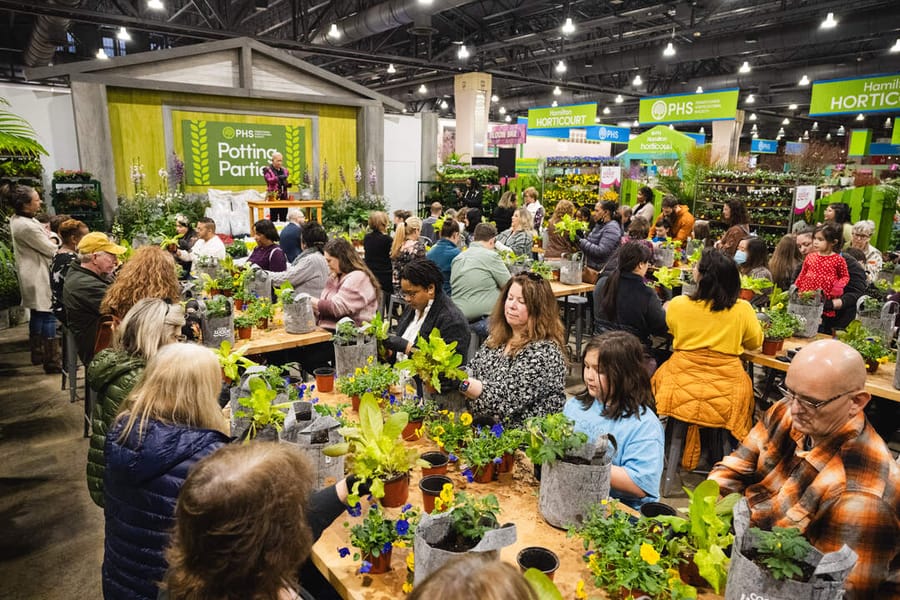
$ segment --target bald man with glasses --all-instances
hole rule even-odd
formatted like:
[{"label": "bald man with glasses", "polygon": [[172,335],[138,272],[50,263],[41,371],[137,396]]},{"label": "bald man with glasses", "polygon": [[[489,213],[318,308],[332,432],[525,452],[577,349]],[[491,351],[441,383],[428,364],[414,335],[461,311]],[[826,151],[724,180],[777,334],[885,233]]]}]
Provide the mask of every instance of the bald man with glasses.
[{"label": "bald man with glasses", "polygon": [[837,551],[845,543],[858,554],[858,561],[847,581],[848,599],[900,598],[900,469],[882,438],[874,430],[863,411],[871,396],[865,389],[866,377],[865,363],[857,351],[838,341],[830,339],[812,342],[797,353],[788,369],[782,392],[784,399],[769,409],[736,450],[715,466],[708,477],[720,483],[722,493],[741,492],[750,505],[751,525],[770,531],[774,526],[799,528],[813,545],[823,552]]}]

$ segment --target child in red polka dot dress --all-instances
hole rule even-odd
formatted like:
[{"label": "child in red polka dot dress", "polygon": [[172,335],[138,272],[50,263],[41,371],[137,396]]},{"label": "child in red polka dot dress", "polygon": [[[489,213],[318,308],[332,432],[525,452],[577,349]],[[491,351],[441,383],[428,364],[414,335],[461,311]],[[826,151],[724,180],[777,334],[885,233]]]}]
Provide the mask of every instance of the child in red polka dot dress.
[{"label": "child in red polka dot dress", "polygon": [[[841,247],[842,241],[842,231],[840,227],[831,223],[827,223],[816,228],[813,241],[813,251],[806,256],[800,273],[795,282],[797,288],[800,292],[822,290],[825,298],[830,299],[840,298],[849,280],[849,272],[845,259],[834,250]],[[831,310],[822,312],[824,316],[831,317],[835,316],[835,311]]]}]

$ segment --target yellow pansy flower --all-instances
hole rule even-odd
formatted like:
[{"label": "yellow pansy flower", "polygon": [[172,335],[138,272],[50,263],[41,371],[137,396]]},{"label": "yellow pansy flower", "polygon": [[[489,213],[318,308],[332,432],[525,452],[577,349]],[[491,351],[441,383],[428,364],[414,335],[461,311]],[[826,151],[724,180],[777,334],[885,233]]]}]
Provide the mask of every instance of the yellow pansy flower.
[{"label": "yellow pansy flower", "polygon": [[409,552],[406,558],[406,564],[407,568],[411,571],[415,570],[414,556],[414,552]]},{"label": "yellow pansy flower", "polygon": [[443,486],[439,496],[441,500],[445,503],[449,504],[453,502],[455,497],[453,490],[453,485],[449,483],[445,483]]},{"label": "yellow pansy flower", "polygon": [[579,579],[577,583],[575,593],[575,597],[580,600],[586,599],[587,595],[585,591],[585,583],[583,579]]},{"label": "yellow pansy flower", "polygon": [[653,548],[653,546],[647,543],[642,543],[640,549],[640,555],[642,559],[650,565],[654,565],[657,564],[660,558],[660,554]]},{"label": "yellow pansy flower", "polygon": [[434,433],[437,437],[444,434],[446,430],[445,429],[442,425],[436,425],[434,429]]},{"label": "yellow pansy flower", "polygon": [[367,364],[372,364],[374,360],[374,356],[370,355],[367,359]]},{"label": "yellow pansy flower", "polygon": [[405,548],[407,543],[403,540],[398,540],[394,542],[393,542],[392,546],[395,548]]},{"label": "yellow pansy flower", "polygon": [[467,426],[471,425],[472,421],[472,417],[470,413],[466,412],[463,412],[460,416],[460,423],[463,425]]},{"label": "yellow pansy flower", "polygon": [[411,593],[413,589],[413,585],[409,582],[405,582],[402,586],[402,591],[406,594],[407,594]]}]

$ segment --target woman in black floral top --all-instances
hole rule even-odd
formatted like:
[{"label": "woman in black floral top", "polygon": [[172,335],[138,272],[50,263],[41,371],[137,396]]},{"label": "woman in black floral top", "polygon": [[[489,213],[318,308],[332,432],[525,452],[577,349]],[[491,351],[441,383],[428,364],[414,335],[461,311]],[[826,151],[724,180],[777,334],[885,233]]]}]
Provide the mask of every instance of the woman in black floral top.
[{"label": "woman in black floral top", "polygon": [[488,339],[469,364],[470,378],[461,386],[470,402],[473,412],[479,415],[491,416],[506,426],[521,427],[527,418],[561,411],[566,399],[564,388],[566,369],[563,328],[549,282],[534,274],[528,273],[514,276],[507,282],[490,316],[491,329]]}]

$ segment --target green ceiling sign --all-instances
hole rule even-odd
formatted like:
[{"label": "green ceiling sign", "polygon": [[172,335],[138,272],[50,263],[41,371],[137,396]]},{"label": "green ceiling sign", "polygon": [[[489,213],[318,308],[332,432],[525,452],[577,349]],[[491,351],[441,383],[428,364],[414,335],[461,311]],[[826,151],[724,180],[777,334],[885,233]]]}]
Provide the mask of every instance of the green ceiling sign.
[{"label": "green ceiling sign", "polygon": [[895,120],[892,132],[891,143],[895,145],[900,145],[900,120]]},{"label": "green ceiling sign", "polygon": [[641,124],[655,124],[735,119],[736,114],[739,90],[735,89],[720,90],[696,94],[671,95],[645,98],[640,100],[639,119]]},{"label": "green ceiling sign", "polygon": [[872,137],[872,131],[868,129],[853,129],[851,133],[848,150],[848,156],[868,156]]},{"label": "green ceiling sign", "polygon": [[628,144],[628,154],[637,157],[647,156],[656,157],[675,157],[684,153],[696,144],[691,137],[664,126],[657,126],[633,138]]},{"label": "green ceiling sign", "polygon": [[813,83],[809,116],[815,116],[837,114],[868,113],[889,111],[891,112],[900,111],[900,73],[896,74],[850,79],[832,80]]},{"label": "green ceiling sign", "polygon": [[597,113],[597,103],[528,109],[528,129],[556,128],[565,127],[585,127],[594,125]]}]

